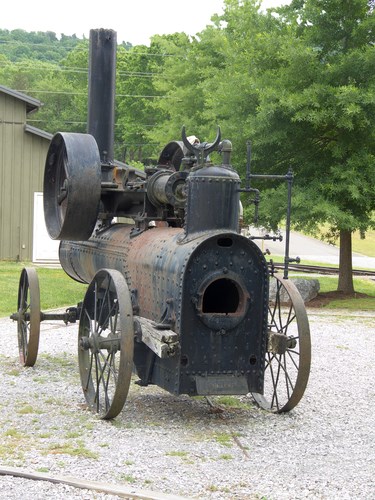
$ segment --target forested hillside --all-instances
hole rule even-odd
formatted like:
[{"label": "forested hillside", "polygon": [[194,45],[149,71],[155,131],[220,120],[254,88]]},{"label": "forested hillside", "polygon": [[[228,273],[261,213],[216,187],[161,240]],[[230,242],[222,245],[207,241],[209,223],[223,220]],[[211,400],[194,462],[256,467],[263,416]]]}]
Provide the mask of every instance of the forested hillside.
[{"label": "forested hillside", "polygon": [[[375,192],[373,186],[375,167],[375,25],[374,0],[293,0],[290,5],[271,11],[261,11],[259,0],[226,0],[223,16],[213,16],[212,23],[196,37],[189,37],[183,33],[153,36],[149,47],[119,45],[117,57],[116,120],[116,157],[126,161],[156,158],[162,146],[172,140],[179,139],[182,125],[186,125],[188,135],[195,135],[206,141],[213,139],[219,123],[225,137],[232,140],[234,148],[233,163],[244,178],[246,141],[252,140],[253,171],[285,174],[290,167],[295,172],[293,217],[300,228],[313,230],[326,222],[332,235],[340,235],[342,254],[339,288],[348,291],[353,283],[340,278],[351,276],[351,233],[357,229],[364,235],[369,228],[374,228]],[[4,30],[0,32],[0,83],[35,97],[45,104],[42,110],[30,117],[30,123],[53,133],[59,130],[84,131],[86,126],[88,49],[88,40],[58,36],[51,32],[29,34],[18,30],[11,32]],[[261,223],[276,226],[285,215],[285,185],[274,185],[268,203],[263,205]],[[246,218],[250,220],[253,206],[244,198]]]},{"label": "forested hillside", "polygon": [[56,33],[52,32],[29,32],[19,29],[10,31],[4,29],[0,29],[0,54],[4,55],[9,60],[13,62],[21,61],[28,59],[42,61],[46,61],[57,64],[80,42],[76,35],[68,36],[62,34],[58,40]]}]

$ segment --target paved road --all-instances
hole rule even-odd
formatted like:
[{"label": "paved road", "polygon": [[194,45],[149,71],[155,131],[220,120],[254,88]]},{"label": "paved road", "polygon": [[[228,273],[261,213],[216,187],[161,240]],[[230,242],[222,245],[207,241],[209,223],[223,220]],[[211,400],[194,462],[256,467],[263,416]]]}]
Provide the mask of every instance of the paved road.
[{"label": "paved road", "polygon": [[[302,263],[307,260],[311,260],[333,264],[339,264],[339,248],[308,236],[305,236],[295,232],[291,232],[290,243],[290,256],[293,257],[300,256]],[[255,240],[263,250],[269,249],[272,255],[284,255],[285,241],[285,233],[283,233],[284,240],[282,242],[276,241],[269,241]],[[375,258],[367,257],[357,253],[353,253],[353,267],[358,269],[365,268],[375,269]]]}]

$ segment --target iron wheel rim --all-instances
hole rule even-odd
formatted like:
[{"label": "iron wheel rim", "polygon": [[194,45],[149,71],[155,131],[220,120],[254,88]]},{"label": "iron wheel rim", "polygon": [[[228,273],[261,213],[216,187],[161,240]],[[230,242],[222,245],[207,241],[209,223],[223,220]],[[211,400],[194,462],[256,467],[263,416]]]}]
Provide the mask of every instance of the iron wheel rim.
[{"label": "iron wheel rim", "polygon": [[30,367],[34,365],[37,358],[39,345],[40,327],[40,294],[38,278],[35,269],[31,268],[24,268],[21,273],[19,284],[17,308],[18,313],[17,328],[19,354],[21,365]]},{"label": "iron wheel rim", "polygon": [[[253,393],[253,398],[260,407],[270,412],[279,413],[290,411],[297,405],[303,396],[308,382],[311,363],[311,344],[309,324],[304,303],[300,294],[295,285],[289,279],[285,279],[275,275],[276,285],[275,302],[269,304],[268,332],[287,336],[287,347],[285,353],[280,354],[271,352],[267,350],[265,358],[265,394]],[[289,299],[285,302],[285,296]]]},{"label": "iron wheel rim", "polygon": [[102,269],[96,274],[89,286],[83,302],[79,325],[78,348],[79,367],[82,387],[89,408],[103,419],[111,419],[116,417],[121,411],[127,398],[133,366],[133,354],[134,330],[131,299],[125,279],[119,271]]}]

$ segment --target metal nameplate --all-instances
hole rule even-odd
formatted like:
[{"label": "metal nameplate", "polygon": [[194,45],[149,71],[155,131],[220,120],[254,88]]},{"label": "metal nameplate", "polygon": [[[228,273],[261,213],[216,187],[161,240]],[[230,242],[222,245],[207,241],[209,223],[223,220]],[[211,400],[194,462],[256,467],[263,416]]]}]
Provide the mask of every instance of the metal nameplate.
[{"label": "metal nameplate", "polygon": [[218,374],[220,375],[195,376],[197,393],[200,395],[241,395],[246,394],[249,392],[247,380],[245,376],[238,376],[231,374]]}]

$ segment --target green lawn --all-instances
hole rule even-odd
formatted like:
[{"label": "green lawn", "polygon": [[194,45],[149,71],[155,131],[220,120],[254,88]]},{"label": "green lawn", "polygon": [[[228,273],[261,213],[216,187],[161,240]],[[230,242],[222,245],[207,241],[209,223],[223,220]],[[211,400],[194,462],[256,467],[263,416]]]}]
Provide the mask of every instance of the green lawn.
[{"label": "green lawn", "polygon": [[[59,307],[75,305],[83,299],[87,287],[69,278],[62,269],[39,268],[38,266],[37,271],[39,282],[41,297],[41,311]],[[4,261],[0,261],[0,317],[8,316],[17,310],[17,302],[19,279],[21,272],[24,267],[36,267],[29,263],[19,263]]]},{"label": "green lawn", "polygon": [[[356,293],[354,297],[342,297],[336,300],[335,299],[331,301],[324,307],[328,309],[337,309],[341,308],[343,309],[358,310],[375,311],[375,280],[367,279],[356,277],[354,279],[354,287]],[[337,290],[338,278],[336,277],[322,276],[324,277],[319,277],[320,289],[320,293],[323,294]],[[362,296],[366,294],[366,297]]]}]

